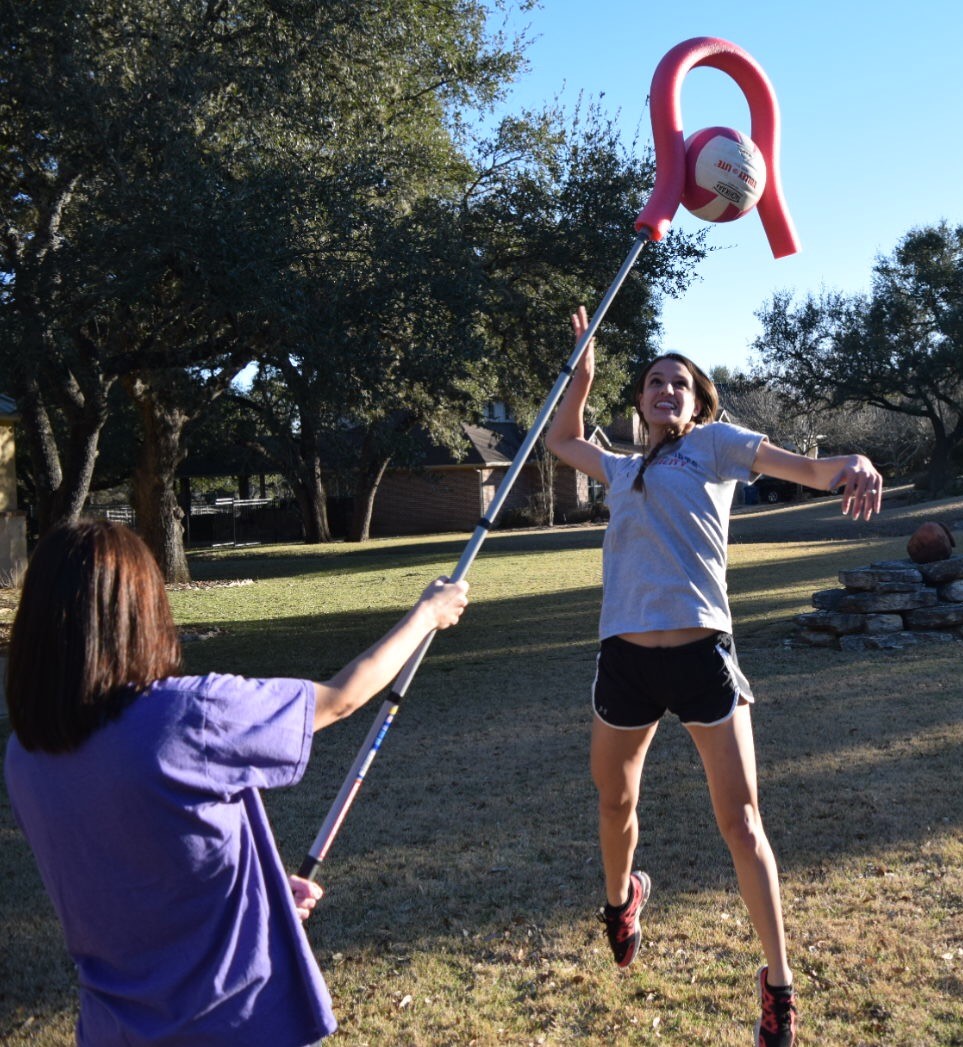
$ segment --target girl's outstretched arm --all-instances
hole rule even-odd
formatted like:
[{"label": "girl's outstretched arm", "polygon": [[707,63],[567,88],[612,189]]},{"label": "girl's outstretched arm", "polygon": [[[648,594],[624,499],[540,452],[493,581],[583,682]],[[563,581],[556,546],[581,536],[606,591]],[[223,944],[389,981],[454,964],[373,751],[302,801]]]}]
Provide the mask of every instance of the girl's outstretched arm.
[{"label": "girl's outstretched arm", "polygon": [[[602,462],[602,451],[584,437],[584,411],[594,375],[594,345],[591,341],[583,353],[546,433],[546,445],[551,452],[568,465],[602,482],[607,482]],[[580,306],[578,310],[572,317],[572,327],[577,341],[588,327],[588,317],[584,306]]]},{"label": "girl's outstretched arm", "polygon": [[457,623],[467,603],[468,583],[464,580],[454,583],[440,577],[429,585],[413,608],[386,634],[366,651],[354,659],[327,682],[315,683],[314,732],[349,715],[386,687],[397,675],[425,637],[436,630],[445,629]]},{"label": "girl's outstretched arm", "polygon": [[856,454],[813,459],[774,446],[765,440],[760,446],[753,464],[753,471],[821,490],[835,490],[842,487],[842,514],[851,514],[855,521],[861,517],[868,521],[874,513],[880,513],[883,487],[883,479],[870,460],[864,456]]}]

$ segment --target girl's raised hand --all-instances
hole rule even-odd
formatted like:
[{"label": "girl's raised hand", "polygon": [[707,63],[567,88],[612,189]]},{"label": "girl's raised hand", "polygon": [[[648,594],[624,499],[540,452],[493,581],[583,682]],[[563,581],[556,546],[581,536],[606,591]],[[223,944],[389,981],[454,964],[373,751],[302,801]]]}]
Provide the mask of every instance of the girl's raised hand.
[{"label": "girl's raised hand", "polygon": [[[581,357],[575,373],[581,372],[591,382],[594,376],[594,337],[589,342]],[[579,307],[576,313],[572,314],[571,319],[573,332],[576,343],[589,327],[589,319],[584,305]]]}]

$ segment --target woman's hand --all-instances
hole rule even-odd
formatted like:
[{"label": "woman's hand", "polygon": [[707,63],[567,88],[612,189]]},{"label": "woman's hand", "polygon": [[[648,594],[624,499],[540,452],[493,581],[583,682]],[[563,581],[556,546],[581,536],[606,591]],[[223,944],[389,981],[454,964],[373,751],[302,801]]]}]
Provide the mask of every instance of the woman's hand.
[{"label": "woman's hand", "polygon": [[880,513],[883,487],[883,479],[870,460],[863,455],[853,455],[848,457],[830,484],[828,489],[835,490],[842,487],[842,511],[844,515],[851,514],[854,520],[862,519],[869,520],[874,512]]},{"label": "woman's hand", "polygon": [[765,440],[759,445],[752,467],[753,471],[817,489],[835,492],[842,488],[842,512],[857,520],[861,517],[866,520],[881,510],[883,482],[882,477],[867,457],[858,454],[814,459],[775,446]]},{"label": "woman's hand", "polygon": [[323,889],[313,881],[305,879],[294,874],[289,874],[289,882],[294,898],[297,914],[302,923],[306,921],[323,895]]},{"label": "woman's hand", "polygon": [[424,591],[419,601],[422,609],[431,615],[433,622],[432,629],[442,630],[454,625],[458,622],[468,602],[467,594],[469,586],[465,580],[454,583],[445,578],[439,578],[432,582]]}]

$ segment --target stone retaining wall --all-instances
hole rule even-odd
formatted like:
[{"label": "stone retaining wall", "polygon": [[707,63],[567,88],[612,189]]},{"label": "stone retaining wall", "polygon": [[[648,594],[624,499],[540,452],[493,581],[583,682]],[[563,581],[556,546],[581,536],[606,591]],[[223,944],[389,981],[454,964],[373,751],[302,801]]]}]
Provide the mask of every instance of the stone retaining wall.
[{"label": "stone retaining wall", "polygon": [[873,563],[868,566],[840,572],[839,579],[844,588],[823,590],[813,594],[812,601],[815,611],[797,616],[795,621],[802,627],[798,638],[808,645],[850,650],[899,649],[921,643],[963,642],[963,555],[920,565],[908,559]]}]

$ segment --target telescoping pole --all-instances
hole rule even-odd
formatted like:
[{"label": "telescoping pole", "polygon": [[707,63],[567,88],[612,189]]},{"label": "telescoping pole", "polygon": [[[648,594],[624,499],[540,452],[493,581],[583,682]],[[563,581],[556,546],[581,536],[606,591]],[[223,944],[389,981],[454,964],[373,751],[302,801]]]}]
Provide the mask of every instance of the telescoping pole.
[{"label": "telescoping pole", "polygon": [[[643,226],[613,282],[608,289],[555,383],[494,496],[486,516],[481,518],[463,552],[450,581],[457,582],[464,578],[483,544],[516,480],[548,422],[583,354],[644,246],[651,237],[650,229]],[[315,839],[301,865],[298,875],[304,878],[315,878],[365,777],[434,637],[432,632],[422,642],[395,679],[373,725],[365,739]]]},{"label": "telescoping pole", "polygon": [[[662,240],[681,202],[685,179],[685,149],[680,106],[682,81],[690,69],[699,66],[714,66],[734,79],[749,101],[753,137],[764,154],[770,179],[757,208],[775,258],[798,252],[799,244],[778,180],[779,114],[774,92],[763,70],[745,51],[725,39],[697,36],[671,49],[658,64],[650,89],[652,123],[656,155],[656,179],[651,196],[634,222],[638,237],[567,362],[489,506],[488,515],[479,522],[456,567],[451,581],[460,581],[467,572],[590,341],[646,242]],[[430,633],[408,661],[395,681],[299,872],[302,877],[315,877],[434,636]]]}]

